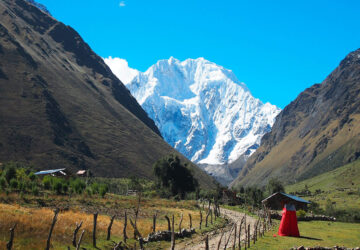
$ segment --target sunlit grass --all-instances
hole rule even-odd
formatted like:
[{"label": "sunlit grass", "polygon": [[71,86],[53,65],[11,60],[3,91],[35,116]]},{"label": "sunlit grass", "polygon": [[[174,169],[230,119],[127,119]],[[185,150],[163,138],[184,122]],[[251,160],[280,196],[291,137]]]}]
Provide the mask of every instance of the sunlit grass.
[{"label": "sunlit grass", "polygon": [[315,221],[309,222],[299,222],[298,224],[301,237],[300,238],[294,237],[283,237],[277,236],[278,225],[274,226],[272,230],[266,233],[264,237],[258,240],[255,245],[251,245],[251,249],[289,249],[296,246],[300,246],[311,247],[320,246],[324,247],[343,246],[350,248],[354,248],[360,246],[360,224],[352,223],[333,222]]},{"label": "sunlit grass", "polygon": [[[73,231],[77,222],[83,221],[83,225],[78,234],[78,238],[83,228],[85,231],[82,246],[91,249],[92,243],[93,215],[91,211],[95,211],[98,206],[100,212],[97,221],[97,245],[102,249],[113,247],[114,243],[122,240],[124,224],[124,215],[125,209],[128,213],[128,218],[134,219],[134,209],[137,203],[136,197],[114,196],[111,195],[106,198],[92,197],[73,197],[71,200],[64,196],[54,196],[43,198],[43,202],[47,203],[47,199],[51,200],[51,204],[60,204],[63,208],[65,203],[68,205],[68,209],[60,211],[52,236],[52,244],[54,249],[63,248],[71,246]],[[34,249],[44,249],[47,237],[54,213],[52,208],[44,207],[35,207],[31,200],[36,198],[28,196],[26,205],[8,204],[0,203],[0,249],[4,249],[9,237],[9,228],[18,223],[15,232],[14,249]],[[157,212],[157,220],[156,231],[168,229],[167,221],[164,216],[168,215],[171,220],[173,214],[175,218],[175,231],[179,231],[179,222],[182,213],[183,219],[181,228],[190,228],[190,222],[189,214],[191,214],[193,227],[198,228],[200,220],[200,214],[198,208],[197,203],[193,201],[178,201],[154,198],[155,199],[142,199],[140,207],[140,211],[137,223],[140,232],[144,238],[152,231],[153,221],[153,215]],[[114,242],[105,240],[111,214],[117,215],[112,227],[111,238]],[[211,230],[217,227],[222,227],[225,220],[219,220],[210,226],[210,217],[209,219],[209,227],[200,232]],[[130,244],[134,244],[133,235],[133,229],[128,220],[127,234],[130,239]],[[161,246],[167,246],[168,243],[153,243],[154,248]],[[10,199],[14,201],[22,200],[14,194]],[[205,220],[205,214],[203,211],[203,220]],[[203,221],[203,229],[205,226],[205,221]],[[87,208],[86,204],[90,204]],[[109,208],[108,212],[105,208]]]}]

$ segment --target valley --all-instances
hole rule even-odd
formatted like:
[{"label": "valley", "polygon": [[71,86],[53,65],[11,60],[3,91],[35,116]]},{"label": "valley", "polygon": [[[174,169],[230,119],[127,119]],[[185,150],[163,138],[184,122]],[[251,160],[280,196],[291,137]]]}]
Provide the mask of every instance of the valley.
[{"label": "valley", "polygon": [[[349,4],[329,3],[319,8],[312,2],[310,8],[304,3],[288,8],[292,1],[283,6],[263,1],[251,12],[251,3],[234,1],[226,6],[221,3],[174,1],[157,2],[143,1],[83,1],[25,0],[0,0],[0,249],[77,249],[129,250],[144,249],[319,249],[360,249],[360,49],[353,44],[358,20],[348,13],[357,9]],[[306,25],[307,17],[311,22],[304,31],[296,26]],[[331,29],[332,37],[320,32]],[[335,26],[331,27],[334,16],[338,17]],[[312,31],[320,23],[326,26]],[[297,18],[297,10],[303,14]],[[289,101],[295,92],[297,97]],[[286,232],[286,226],[294,232]]]}]

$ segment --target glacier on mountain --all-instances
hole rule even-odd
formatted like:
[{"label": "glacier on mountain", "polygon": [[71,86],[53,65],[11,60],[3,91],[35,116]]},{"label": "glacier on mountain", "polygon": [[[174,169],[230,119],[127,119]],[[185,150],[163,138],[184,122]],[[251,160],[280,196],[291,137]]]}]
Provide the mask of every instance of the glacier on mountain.
[{"label": "glacier on mountain", "polygon": [[[236,177],[238,170],[234,172],[226,168],[241,156],[247,158],[257,149],[264,134],[269,132],[280,109],[269,103],[263,104],[260,100],[253,97],[247,87],[237,79],[233,72],[203,58],[180,61],[172,57],[167,60],[161,60],[144,72],[135,71],[127,66],[115,68],[116,63],[105,61],[113,71],[124,83],[143,108],[155,122],[165,140],[176,149],[215,177],[223,178],[222,183],[226,184]],[[112,62],[117,58],[111,58]]]}]

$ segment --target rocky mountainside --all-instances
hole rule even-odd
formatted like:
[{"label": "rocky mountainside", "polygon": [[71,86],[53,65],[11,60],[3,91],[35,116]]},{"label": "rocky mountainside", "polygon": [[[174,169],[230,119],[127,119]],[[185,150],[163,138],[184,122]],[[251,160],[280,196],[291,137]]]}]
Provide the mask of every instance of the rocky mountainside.
[{"label": "rocky mountainside", "polygon": [[[92,51],[75,30],[59,22],[46,13],[24,0],[2,0],[0,6],[0,161],[21,161],[43,168],[52,168],[67,167],[74,170],[90,168],[96,175],[118,177],[133,175],[152,178],[152,164],[161,157],[170,153],[177,153],[163,140],[157,127],[125,87],[111,71],[101,58]],[[201,183],[212,185],[212,180],[202,171],[192,164],[196,175]]]},{"label": "rocky mountainside", "polygon": [[331,170],[360,158],[360,48],[346,56],[335,70],[320,84],[316,84],[304,91],[278,115],[271,132],[265,135],[262,140],[261,145],[258,149],[249,159],[232,186],[247,185],[265,185],[270,178],[278,178],[287,183],[293,183]]},{"label": "rocky mountainside", "polygon": [[281,111],[276,107],[268,103],[264,104],[259,100],[253,97],[247,87],[237,79],[233,72],[202,58],[194,59],[188,59],[182,62],[174,58],[159,61],[145,72],[125,70],[127,66],[122,62],[110,58],[105,60],[115,73],[120,71],[125,72],[119,75],[120,79],[127,79],[126,86],[148,114],[155,122],[164,138],[168,143],[187,157],[198,164],[224,184],[228,184],[237,176],[239,168],[230,169],[228,165],[241,157],[246,160],[259,146],[261,137],[270,130],[276,115]]}]

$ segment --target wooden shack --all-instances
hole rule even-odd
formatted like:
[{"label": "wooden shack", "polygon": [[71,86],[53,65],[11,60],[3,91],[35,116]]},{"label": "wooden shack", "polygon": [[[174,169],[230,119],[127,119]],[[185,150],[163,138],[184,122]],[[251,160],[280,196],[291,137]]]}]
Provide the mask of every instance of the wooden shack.
[{"label": "wooden shack", "polygon": [[278,192],[271,195],[262,201],[262,203],[264,206],[273,210],[278,210],[283,209],[284,205],[290,203],[294,204],[297,210],[301,209],[306,210],[307,210],[307,205],[312,203],[308,201],[294,195],[287,194],[282,192]]}]

